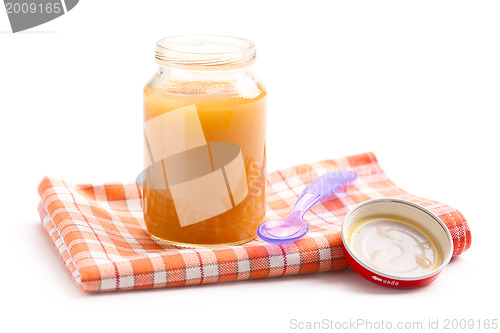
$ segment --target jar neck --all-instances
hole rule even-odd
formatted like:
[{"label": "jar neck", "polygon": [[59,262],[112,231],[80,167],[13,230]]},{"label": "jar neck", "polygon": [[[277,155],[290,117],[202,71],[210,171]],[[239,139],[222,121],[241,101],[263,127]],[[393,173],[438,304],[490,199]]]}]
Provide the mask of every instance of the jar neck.
[{"label": "jar neck", "polygon": [[208,35],[186,35],[169,37],[160,40],[156,43],[155,58],[158,63],[177,67],[200,68],[204,70],[217,70],[222,67],[227,68],[234,68],[245,67],[253,62],[256,57],[256,52],[254,43],[248,40],[240,38],[228,36]]},{"label": "jar neck", "polygon": [[168,78],[169,80],[192,81],[204,80],[225,81],[235,80],[244,77],[253,77],[251,65],[244,66],[237,68],[228,68],[213,66],[212,68],[208,69],[185,66],[181,67],[164,65],[160,64],[158,71],[158,74],[162,77]]}]

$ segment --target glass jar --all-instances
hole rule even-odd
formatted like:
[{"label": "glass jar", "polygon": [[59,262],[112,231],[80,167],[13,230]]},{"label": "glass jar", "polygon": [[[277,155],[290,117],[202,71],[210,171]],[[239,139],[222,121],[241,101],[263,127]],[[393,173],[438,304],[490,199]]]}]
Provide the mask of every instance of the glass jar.
[{"label": "glass jar", "polygon": [[265,189],[266,167],[265,145],[266,129],[266,90],[252,72],[252,65],[256,57],[255,45],[251,41],[239,38],[223,36],[200,35],[170,37],[157,41],[155,57],[160,68],[144,88],[144,120],[145,170],[143,178],[143,199],[144,217],[147,228],[153,236],[171,245],[186,247],[242,244],[255,238],[257,228],[265,216]]}]

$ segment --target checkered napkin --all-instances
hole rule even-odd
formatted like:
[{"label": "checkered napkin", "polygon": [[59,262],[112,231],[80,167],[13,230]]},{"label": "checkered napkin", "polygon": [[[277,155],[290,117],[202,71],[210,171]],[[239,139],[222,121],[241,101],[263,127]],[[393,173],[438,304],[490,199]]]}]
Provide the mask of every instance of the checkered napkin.
[{"label": "checkered napkin", "polygon": [[310,231],[303,238],[292,244],[284,245],[271,245],[257,239],[243,245],[195,249],[180,249],[160,244],[148,235],[142,215],[141,190],[134,184],[70,185],[61,180],[44,178],[38,188],[41,199],[39,211],[43,225],[76,284],[85,292],[94,292],[179,286],[262,278],[345,269],[348,265],[343,257],[340,230],[343,218],[353,206],[368,199],[380,197],[397,197],[417,203],[429,209],[441,218],[450,230],[454,243],[454,255],[458,255],[470,248],[471,236],[466,220],[460,212],[439,202],[427,200],[405,192],[388,179],[380,167],[374,154],[367,153],[333,160],[301,165],[269,174],[267,181],[267,218],[272,219],[285,217],[306,185],[320,175],[336,169],[348,169],[357,172],[359,176],[357,180],[315,206],[306,214],[305,219],[310,225]]}]

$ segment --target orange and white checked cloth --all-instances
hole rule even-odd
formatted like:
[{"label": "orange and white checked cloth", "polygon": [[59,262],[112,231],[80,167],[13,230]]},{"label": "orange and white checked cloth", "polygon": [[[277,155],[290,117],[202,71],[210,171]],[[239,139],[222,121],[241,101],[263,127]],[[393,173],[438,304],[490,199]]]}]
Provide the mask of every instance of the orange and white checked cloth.
[{"label": "orange and white checked cloth", "polygon": [[180,249],[156,243],[149,235],[142,216],[140,189],[134,184],[70,185],[61,180],[44,178],[38,188],[41,199],[39,211],[44,227],[76,284],[85,292],[93,292],[178,286],[262,278],[345,269],[348,265],[343,257],[340,230],[343,218],[354,205],[369,199],[379,197],[397,197],[414,202],[426,207],[440,217],[450,230],[454,243],[454,255],[459,255],[471,246],[471,234],[464,216],[458,211],[439,202],[427,200],[405,192],[390,181],[380,167],[373,153],[359,155],[302,165],[268,174],[267,187],[267,217],[271,219],[285,217],[306,185],[320,175],[335,169],[350,169],[360,174],[356,181],[312,208],[305,218],[311,227],[307,235],[295,243],[282,246],[268,244],[258,239],[240,246],[219,247],[195,249]]}]

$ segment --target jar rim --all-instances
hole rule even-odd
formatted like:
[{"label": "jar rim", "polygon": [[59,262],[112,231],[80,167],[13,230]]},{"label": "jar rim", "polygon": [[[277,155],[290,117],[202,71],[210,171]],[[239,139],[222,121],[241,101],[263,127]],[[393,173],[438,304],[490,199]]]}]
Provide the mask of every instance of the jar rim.
[{"label": "jar rim", "polygon": [[255,44],[251,41],[243,38],[219,35],[179,35],[164,38],[159,40],[156,44],[155,58],[160,65],[171,66],[193,66],[206,68],[217,67],[244,67],[253,63],[256,57],[256,53]]}]

